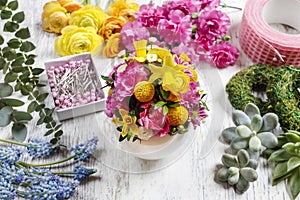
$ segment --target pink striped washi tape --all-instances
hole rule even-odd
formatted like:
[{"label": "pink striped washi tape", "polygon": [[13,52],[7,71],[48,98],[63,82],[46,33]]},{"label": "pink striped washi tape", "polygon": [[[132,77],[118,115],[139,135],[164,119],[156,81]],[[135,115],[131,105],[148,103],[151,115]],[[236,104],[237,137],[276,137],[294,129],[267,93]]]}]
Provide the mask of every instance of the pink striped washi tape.
[{"label": "pink striped washi tape", "polygon": [[280,32],[272,28],[269,24],[274,23],[278,23],[288,25],[300,31],[300,0],[248,0],[245,7],[239,33],[239,40],[241,47],[248,57],[255,63],[259,63],[268,64],[276,66],[283,65],[291,65],[300,66],[300,34],[293,34],[295,35]]}]

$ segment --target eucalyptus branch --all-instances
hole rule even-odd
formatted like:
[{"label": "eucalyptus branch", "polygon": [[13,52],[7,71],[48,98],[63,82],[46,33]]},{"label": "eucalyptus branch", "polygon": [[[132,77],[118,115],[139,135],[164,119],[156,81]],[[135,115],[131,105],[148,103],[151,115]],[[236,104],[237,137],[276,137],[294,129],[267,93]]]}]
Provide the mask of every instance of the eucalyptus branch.
[{"label": "eucalyptus branch", "polygon": [[[61,124],[56,123],[52,116],[54,109],[47,108],[44,102],[48,95],[48,93],[43,93],[39,91],[39,88],[45,86],[39,82],[39,77],[45,69],[32,67],[35,61],[35,55],[29,53],[35,49],[35,45],[28,40],[30,37],[30,32],[28,28],[19,27],[20,25],[25,19],[25,15],[23,11],[17,12],[18,6],[18,1],[14,0],[10,1],[6,0],[0,0],[1,19],[6,21],[3,30],[14,35],[7,41],[7,46],[2,45],[6,42],[4,39],[0,34],[0,68],[5,76],[4,79],[4,83],[0,84],[1,93],[0,94],[0,127],[8,126],[11,123],[13,123],[12,130],[13,137],[17,140],[24,141],[27,135],[27,129],[26,124],[33,119],[31,115],[32,112],[39,112],[39,118],[36,125],[45,124],[48,131],[43,135],[47,136],[52,134],[54,135],[51,141],[54,144],[58,142],[63,132],[61,129]],[[30,102],[26,112],[17,110],[16,107],[24,105],[23,101],[11,98],[10,97],[13,93],[19,91],[23,96],[27,96]]]}]

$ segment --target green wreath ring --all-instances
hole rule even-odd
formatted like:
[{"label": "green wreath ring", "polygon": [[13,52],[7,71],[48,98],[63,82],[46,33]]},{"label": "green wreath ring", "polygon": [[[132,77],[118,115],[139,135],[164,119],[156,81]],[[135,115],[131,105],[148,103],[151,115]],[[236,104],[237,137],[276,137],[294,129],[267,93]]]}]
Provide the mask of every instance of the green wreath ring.
[{"label": "green wreath ring", "polygon": [[232,106],[236,109],[240,110],[244,110],[245,106],[250,102],[255,104],[258,106],[262,113],[270,112],[270,102],[268,101],[266,102],[259,98],[253,95],[253,91],[264,91],[268,90],[269,86],[269,80],[274,77],[274,68],[267,65],[254,65],[243,69],[233,76],[227,84],[226,87],[226,91],[228,95],[228,98]]},{"label": "green wreath ring", "polygon": [[278,115],[281,126],[284,130],[293,130],[300,131],[300,90],[299,92],[300,84],[300,68],[295,67],[291,66],[283,66],[275,69],[276,76],[269,81],[270,86],[267,91],[267,95],[271,103],[276,114]]}]

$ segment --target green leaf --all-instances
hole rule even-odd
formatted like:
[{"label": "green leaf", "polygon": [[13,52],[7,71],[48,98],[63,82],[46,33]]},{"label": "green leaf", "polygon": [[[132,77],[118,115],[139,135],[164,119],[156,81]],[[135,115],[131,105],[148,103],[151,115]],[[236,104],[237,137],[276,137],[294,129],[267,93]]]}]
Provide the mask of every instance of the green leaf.
[{"label": "green leaf", "polygon": [[12,67],[11,71],[15,73],[19,73],[23,71],[23,67],[21,66],[12,66]]},{"label": "green leaf", "polygon": [[51,116],[45,116],[44,121],[44,123],[48,123],[54,120],[53,119]]},{"label": "green leaf", "polygon": [[248,139],[246,138],[241,138],[237,137],[239,138],[234,139],[230,145],[231,148],[235,150],[237,150],[244,149],[248,147]]},{"label": "green leaf", "polygon": [[23,95],[27,95],[31,92],[33,91],[33,86],[29,84],[21,87],[21,92]]},{"label": "green leaf", "polygon": [[27,112],[31,113],[34,112],[39,104],[35,101],[33,101],[28,105],[27,110]]},{"label": "green leaf", "polygon": [[228,154],[224,154],[221,159],[222,159],[222,162],[225,166],[230,167],[238,167],[238,162],[235,156]]},{"label": "green leaf", "polygon": [[5,7],[8,1],[6,0],[0,0],[0,7]]},{"label": "green leaf", "polygon": [[287,171],[287,162],[282,162],[278,163],[275,167],[273,172],[272,183],[273,186],[277,184],[288,177],[288,176],[292,175]]},{"label": "green leaf", "polygon": [[12,115],[15,119],[17,122],[26,122],[31,120],[32,118],[31,114],[23,111],[14,111],[13,110]]},{"label": "green leaf", "polygon": [[164,106],[163,107],[163,114],[166,115],[167,115],[168,111],[168,107],[166,105]]},{"label": "green leaf", "polygon": [[8,3],[7,7],[11,9],[12,10],[16,10],[18,7],[18,1],[16,0],[14,1],[10,1],[12,2]]},{"label": "green leaf", "polygon": [[24,102],[20,100],[16,99],[4,98],[6,99],[1,99],[0,101],[6,104],[7,106],[16,107],[24,105]]},{"label": "green leaf", "polygon": [[293,156],[295,157],[290,158],[287,163],[287,170],[288,172],[293,170],[294,169],[299,167],[300,165],[300,157]]},{"label": "green leaf", "polygon": [[16,57],[16,51],[13,49],[9,47],[5,47],[5,49],[4,47],[2,51],[3,53],[3,57],[7,59],[9,61],[14,60]]},{"label": "green leaf", "polygon": [[57,138],[63,135],[63,131],[61,130],[60,130],[56,132],[54,136],[55,137]]},{"label": "green leaf", "polygon": [[33,76],[34,75],[38,75],[41,74],[44,70],[45,69],[39,68],[34,68],[32,71]]},{"label": "green leaf", "polygon": [[0,57],[0,69],[2,70],[4,66],[5,64],[6,66],[6,60],[2,57]]},{"label": "green leaf", "polygon": [[36,97],[37,101],[42,102],[47,98],[48,94],[49,93],[43,93],[41,94]]},{"label": "green leaf", "polygon": [[24,142],[27,136],[27,128],[24,124],[20,123],[14,123],[12,127],[12,134],[14,139],[19,142]]},{"label": "green leaf", "polygon": [[7,106],[5,107],[3,107],[0,111],[0,127],[4,127],[10,124],[11,120],[11,116],[10,116],[13,111],[13,109],[11,107]]},{"label": "green leaf", "polygon": [[[22,11],[20,12],[19,12],[13,15],[15,16],[12,17],[12,21],[19,23],[22,23],[25,19],[25,15],[23,11]],[[22,38],[22,39],[26,39],[30,37],[31,36],[27,37]],[[27,29],[29,28],[25,28],[23,29]],[[19,37],[18,35],[17,37]]]},{"label": "green leaf", "polygon": [[245,179],[246,180],[250,182],[256,181],[258,176],[257,172],[255,172],[257,171],[249,167],[245,167],[241,169],[240,172],[241,174]]},{"label": "green leaf", "polygon": [[25,60],[23,56],[19,56],[21,57],[17,57],[11,64],[11,66],[19,66],[23,64]]},{"label": "green leaf", "polygon": [[27,52],[29,52],[35,49],[35,48],[34,44],[28,41],[24,41],[26,42],[23,42],[20,48],[20,51]]},{"label": "green leaf", "polygon": [[4,42],[4,37],[3,39],[2,35],[0,35],[0,44],[1,46]]},{"label": "green leaf", "polygon": [[268,161],[273,162],[285,161],[289,160],[289,159],[291,156],[291,154],[287,153],[285,149],[280,149],[272,153],[268,160]]},{"label": "green leaf", "polygon": [[9,47],[16,49],[20,47],[21,45],[21,41],[20,43],[19,39],[15,38],[11,39],[10,39],[7,44],[8,44]]},{"label": "green leaf", "polygon": [[300,168],[296,170],[289,179],[289,185],[290,189],[293,199],[296,199],[300,191]]},{"label": "green leaf", "polygon": [[14,22],[7,21],[4,25],[4,29],[2,29],[6,32],[14,32],[18,30],[19,28],[19,24]]},{"label": "green leaf", "polygon": [[44,123],[45,115],[44,117],[40,117],[38,121],[37,120],[37,125],[40,125]]},{"label": "green leaf", "polygon": [[295,143],[300,142],[300,136],[297,134],[288,132],[287,134],[286,132],[286,138],[288,141],[289,142]]},{"label": "green leaf", "polygon": [[45,136],[47,136],[53,133],[55,131],[51,129],[47,131],[44,135]]},{"label": "green leaf", "polygon": [[55,144],[59,141],[58,140],[57,138],[52,138],[50,141],[50,143]]},{"label": "green leaf", "polygon": [[228,144],[232,144],[230,143],[235,139],[239,137],[236,132],[236,127],[231,127],[224,129],[221,134],[221,137],[224,142]]},{"label": "green leaf", "polygon": [[26,65],[30,65],[34,64],[35,60],[32,58],[28,58],[25,63]]},{"label": "green leaf", "polygon": [[[62,124],[58,124],[55,128],[54,130],[56,131],[59,130],[62,126]],[[55,122],[54,121],[54,123],[55,123]]]},{"label": "green leaf", "polygon": [[13,72],[10,72],[6,74],[4,79],[5,83],[8,83],[13,82],[17,80],[18,74]]},{"label": "green leaf", "polygon": [[1,19],[8,19],[12,16],[12,12],[9,10],[2,10],[1,13],[0,17],[1,15]]},{"label": "green leaf", "polygon": [[12,86],[8,85],[10,84],[4,83],[0,83],[0,97],[6,97],[10,96],[13,92],[13,90]]}]

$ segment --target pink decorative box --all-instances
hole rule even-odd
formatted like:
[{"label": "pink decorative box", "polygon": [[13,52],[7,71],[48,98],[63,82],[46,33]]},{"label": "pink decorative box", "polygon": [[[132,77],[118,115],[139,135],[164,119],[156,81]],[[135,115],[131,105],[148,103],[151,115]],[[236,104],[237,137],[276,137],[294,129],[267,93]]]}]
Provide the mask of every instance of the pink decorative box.
[{"label": "pink decorative box", "polygon": [[105,106],[105,96],[103,91],[101,88],[101,84],[90,53],[84,53],[71,56],[62,57],[45,62],[47,77],[48,75],[48,80],[59,120],[63,120],[72,118],[104,110]]}]

